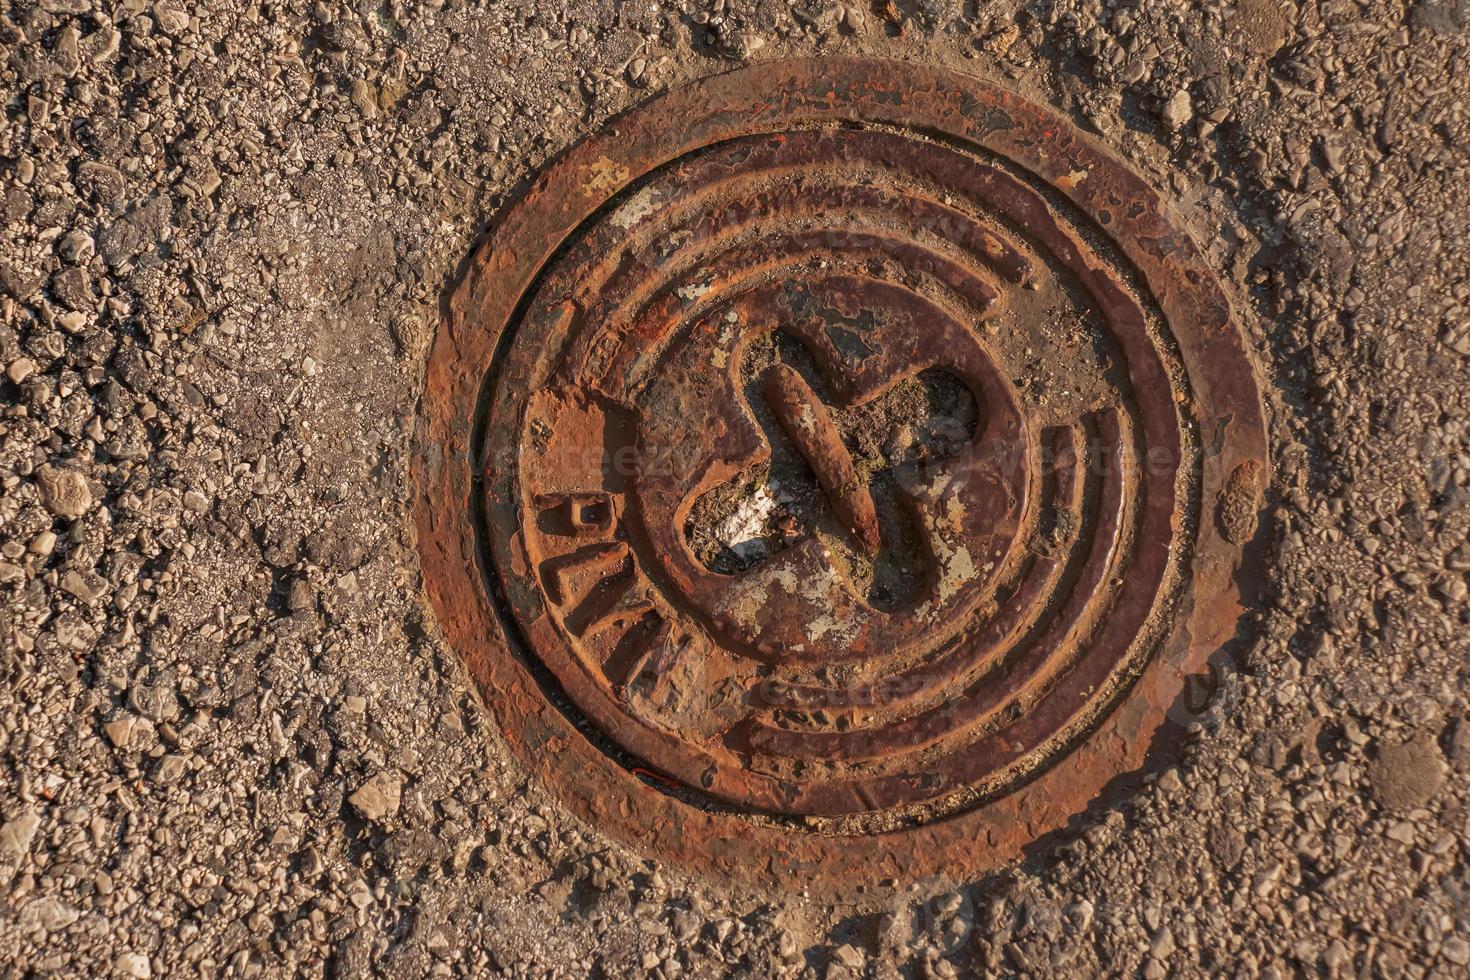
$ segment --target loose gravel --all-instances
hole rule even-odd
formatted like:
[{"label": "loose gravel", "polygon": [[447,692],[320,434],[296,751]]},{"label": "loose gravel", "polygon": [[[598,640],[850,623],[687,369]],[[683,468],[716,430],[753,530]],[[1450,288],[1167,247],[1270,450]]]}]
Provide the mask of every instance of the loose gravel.
[{"label": "loose gravel", "polygon": [[[1463,976],[1470,965],[1470,642],[1470,383],[1470,7],[1462,0],[854,1],[699,0],[149,3],[144,0],[20,0],[0,4],[0,594],[0,970],[10,976],[363,975],[934,977],[977,975]],[[1253,645],[1228,662],[1182,762],[1093,809],[1010,871],[981,880],[927,880],[876,905],[833,906],[804,895],[740,893],[623,851],[568,815],[516,772],[421,600],[407,479],[423,365],[446,291],[477,236],[547,158],[654,91],[747,61],[855,52],[939,64],[991,78],[1070,115],[1176,198],[1175,212],[1229,283],[1272,395],[1271,599],[1252,615]]]}]

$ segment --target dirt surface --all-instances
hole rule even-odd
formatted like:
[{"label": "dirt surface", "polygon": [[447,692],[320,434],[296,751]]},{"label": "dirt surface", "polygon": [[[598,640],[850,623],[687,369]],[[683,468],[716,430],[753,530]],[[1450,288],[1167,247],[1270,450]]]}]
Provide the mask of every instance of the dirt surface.
[{"label": "dirt surface", "polygon": [[[1463,975],[1470,966],[1470,723],[1465,692],[1470,555],[1469,294],[1470,10],[1463,1],[1200,4],[886,0],[873,6],[818,3],[199,4],[43,0],[3,5],[0,381],[0,628],[0,964],[10,975],[626,975],[953,976],[985,971],[1028,974]],[[1226,670],[1181,763],[1102,803],[1007,872],[978,880],[926,880],[873,908],[728,889],[655,864],[600,838],[518,773],[421,600],[407,478],[422,369],[446,290],[484,227],[546,159],[653,91],[749,61],[823,53],[863,53],[943,65],[1002,82],[1097,134],[1178,202],[1174,212],[1235,292],[1274,412],[1270,599],[1254,618],[1255,644]]]}]

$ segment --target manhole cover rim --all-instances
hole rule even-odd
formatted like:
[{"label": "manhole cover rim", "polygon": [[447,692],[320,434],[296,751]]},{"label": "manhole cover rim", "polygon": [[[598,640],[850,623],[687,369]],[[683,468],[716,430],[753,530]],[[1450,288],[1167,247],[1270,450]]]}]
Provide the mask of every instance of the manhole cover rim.
[{"label": "manhole cover rim", "polygon": [[[1224,294],[1193,241],[1168,218],[1164,203],[1129,167],[1059,117],[993,84],[949,70],[853,57],[767,63],[706,78],[653,99],[616,118],[545,168],[522,198],[506,208],[467,266],[430,357],[414,476],[416,520],[427,594],[449,641],[467,665],[520,764],[586,820],[646,854],[740,880],[846,891],[881,879],[907,880],[980,871],[1012,859],[1025,845],[1083,809],[1112,779],[1140,768],[1161,741],[1154,737],[1186,681],[1235,629],[1241,594],[1259,581],[1260,548],[1229,541],[1223,522],[1215,519],[1216,500],[1255,514],[1269,473],[1264,415],[1252,365]],[[508,645],[486,591],[474,521],[465,519],[478,486],[469,456],[484,375],[525,294],[559,244],[622,187],[670,161],[713,142],[790,125],[849,120],[942,132],[1004,157],[1062,193],[1099,226],[1140,273],[1168,321],[1202,411],[1196,424],[1211,437],[1200,482],[1201,514],[1192,564],[1189,601],[1132,687],[1102,722],[1061,758],[1009,795],[939,821],[880,835],[829,836],[755,823],[739,815],[699,809],[653,789],[590,742],[544,695],[533,673]]]}]

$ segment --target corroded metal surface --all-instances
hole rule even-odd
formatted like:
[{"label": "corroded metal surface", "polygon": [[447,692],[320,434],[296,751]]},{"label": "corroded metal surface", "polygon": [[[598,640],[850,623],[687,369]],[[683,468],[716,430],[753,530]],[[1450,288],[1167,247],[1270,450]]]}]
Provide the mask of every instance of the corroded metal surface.
[{"label": "corroded metal surface", "polygon": [[418,526],[429,599],[522,761],[585,817],[647,852],[732,877],[830,889],[993,866],[1081,810],[1115,777],[1143,766],[1188,678],[1236,629],[1268,463],[1260,397],[1227,301],[1189,238],[1171,224],[1157,195],[1114,158],[1051,114],[975,79],[917,66],[829,59],[778,63],[710,78],[629,113],[555,162],[503,217],[457,289],[431,360],[418,468]]}]

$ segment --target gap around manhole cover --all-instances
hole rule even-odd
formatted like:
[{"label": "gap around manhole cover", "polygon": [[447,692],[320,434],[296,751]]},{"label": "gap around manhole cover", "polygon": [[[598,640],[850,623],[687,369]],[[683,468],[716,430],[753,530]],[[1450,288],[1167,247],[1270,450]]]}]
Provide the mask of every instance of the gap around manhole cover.
[{"label": "gap around manhole cover", "polygon": [[563,155],[504,216],[470,263],[431,356],[416,481],[420,543],[429,600],[523,765],[586,819],[651,856],[742,880],[834,890],[991,868],[1086,807],[1112,778],[1139,768],[1164,735],[1187,678],[1234,634],[1258,556],[1252,538],[1269,465],[1260,394],[1226,298],[1190,238],[1171,224],[1157,195],[1115,158],[1052,114],[982,81],[940,70],[859,59],[770,63],[707,79],[638,107]]}]

